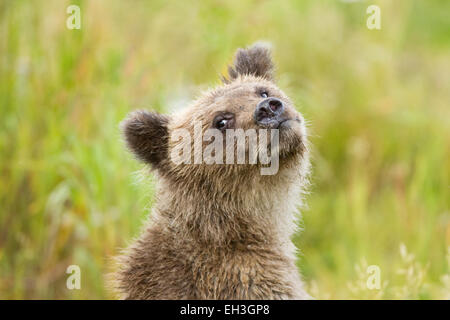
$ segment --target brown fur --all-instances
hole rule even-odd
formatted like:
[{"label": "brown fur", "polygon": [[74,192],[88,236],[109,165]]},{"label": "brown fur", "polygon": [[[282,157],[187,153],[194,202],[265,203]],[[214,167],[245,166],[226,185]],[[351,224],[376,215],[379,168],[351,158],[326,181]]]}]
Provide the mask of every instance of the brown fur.
[{"label": "brown fur", "polygon": [[252,75],[258,77],[264,78],[268,80],[273,80],[273,76],[274,68],[270,55],[270,51],[267,47],[260,45],[256,44],[248,49],[238,49],[235,56],[234,66],[230,66],[228,69],[229,75],[230,80],[224,78],[225,82],[229,82],[237,78],[241,75]]},{"label": "brown fur", "polygon": [[[288,98],[273,82],[273,67],[268,49],[260,46],[255,46],[245,50],[238,50],[234,65],[229,68],[229,76],[224,85],[205,93],[183,112],[168,117],[149,112],[141,111],[132,113],[122,126],[129,148],[144,162],[151,164],[159,178],[157,200],[150,219],[139,238],[119,259],[119,270],[114,276],[117,290],[124,299],[301,299],[308,298],[295,265],[295,248],[290,239],[296,228],[295,213],[306,185],[309,166],[304,120],[297,112]],[[193,132],[193,120],[202,120],[202,131],[211,127],[212,118],[219,113],[225,111],[235,113],[235,128],[259,128],[253,118],[254,107],[262,99],[258,93],[262,90],[270,92],[270,96],[280,98],[286,104],[286,113],[292,120],[287,129],[280,130],[280,168],[276,175],[264,176],[259,173],[260,165],[175,164],[169,160],[170,151],[180,143],[169,139],[170,133],[181,127]]]}]

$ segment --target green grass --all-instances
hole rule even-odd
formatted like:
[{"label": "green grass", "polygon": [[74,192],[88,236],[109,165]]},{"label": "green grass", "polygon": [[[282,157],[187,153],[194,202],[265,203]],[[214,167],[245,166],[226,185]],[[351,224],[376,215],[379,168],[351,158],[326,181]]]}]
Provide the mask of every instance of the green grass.
[{"label": "green grass", "polygon": [[[190,99],[207,86],[214,86],[236,48],[262,39],[274,43],[280,85],[294,100],[309,122],[313,151],[313,186],[307,200],[309,208],[303,212],[305,232],[293,238],[302,251],[299,264],[312,294],[319,298],[392,298],[429,299],[450,298],[450,87],[450,1],[379,1],[350,3],[335,1],[254,1],[222,0],[198,2],[168,1],[49,1],[0,0],[0,299],[111,298],[103,283],[111,258],[135,236],[153,201],[154,179],[124,150],[117,125],[131,109],[140,108],[168,111]],[[66,7],[73,2],[81,6],[82,30],[67,30],[66,25]],[[79,265],[82,273],[81,290],[66,290],[66,267],[71,264]],[[382,30],[366,29],[366,8],[371,3],[381,7]],[[382,290],[367,290],[367,265],[378,265],[381,271]]]}]

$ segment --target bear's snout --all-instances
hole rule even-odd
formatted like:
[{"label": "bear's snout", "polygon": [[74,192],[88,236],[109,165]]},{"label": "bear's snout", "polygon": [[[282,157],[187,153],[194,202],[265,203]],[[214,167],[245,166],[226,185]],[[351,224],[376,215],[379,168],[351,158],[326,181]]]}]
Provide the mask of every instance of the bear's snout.
[{"label": "bear's snout", "polygon": [[276,98],[270,97],[259,102],[254,113],[254,118],[257,124],[266,127],[274,128],[278,128],[279,124],[287,119],[283,118],[283,116],[285,109],[284,103],[280,99]]}]

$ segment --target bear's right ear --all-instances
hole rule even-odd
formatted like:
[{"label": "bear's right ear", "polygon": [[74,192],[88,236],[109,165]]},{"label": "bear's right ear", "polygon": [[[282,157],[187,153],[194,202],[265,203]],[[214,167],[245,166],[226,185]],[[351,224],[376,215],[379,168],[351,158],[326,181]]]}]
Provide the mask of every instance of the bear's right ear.
[{"label": "bear's right ear", "polygon": [[239,77],[241,75],[251,75],[267,79],[272,81],[274,78],[274,66],[272,61],[270,47],[266,44],[259,42],[245,49],[238,49],[236,52],[233,66],[228,66],[228,78],[222,77],[223,83],[228,83]]},{"label": "bear's right ear", "polygon": [[169,117],[153,112],[139,110],[131,113],[121,124],[122,131],[128,147],[141,161],[151,164],[155,168],[159,168],[168,157],[168,127]]}]

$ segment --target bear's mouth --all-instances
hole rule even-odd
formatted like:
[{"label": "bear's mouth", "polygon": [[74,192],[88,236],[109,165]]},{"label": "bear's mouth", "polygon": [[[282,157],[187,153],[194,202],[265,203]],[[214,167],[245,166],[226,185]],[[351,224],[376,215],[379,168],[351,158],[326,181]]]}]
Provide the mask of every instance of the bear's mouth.
[{"label": "bear's mouth", "polygon": [[270,118],[272,119],[263,119],[265,120],[259,122],[258,124],[263,127],[265,128],[276,129],[287,129],[291,127],[292,122],[296,122],[301,123],[300,119],[296,118],[283,118],[279,119],[275,118]]},{"label": "bear's mouth", "polygon": [[301,123],[300,119],[298,118],[290,118],[286,119],[283,119],[277,123],[279,124],[276,127],[276,129],[287,129],[291,127],[292,123]]}]

